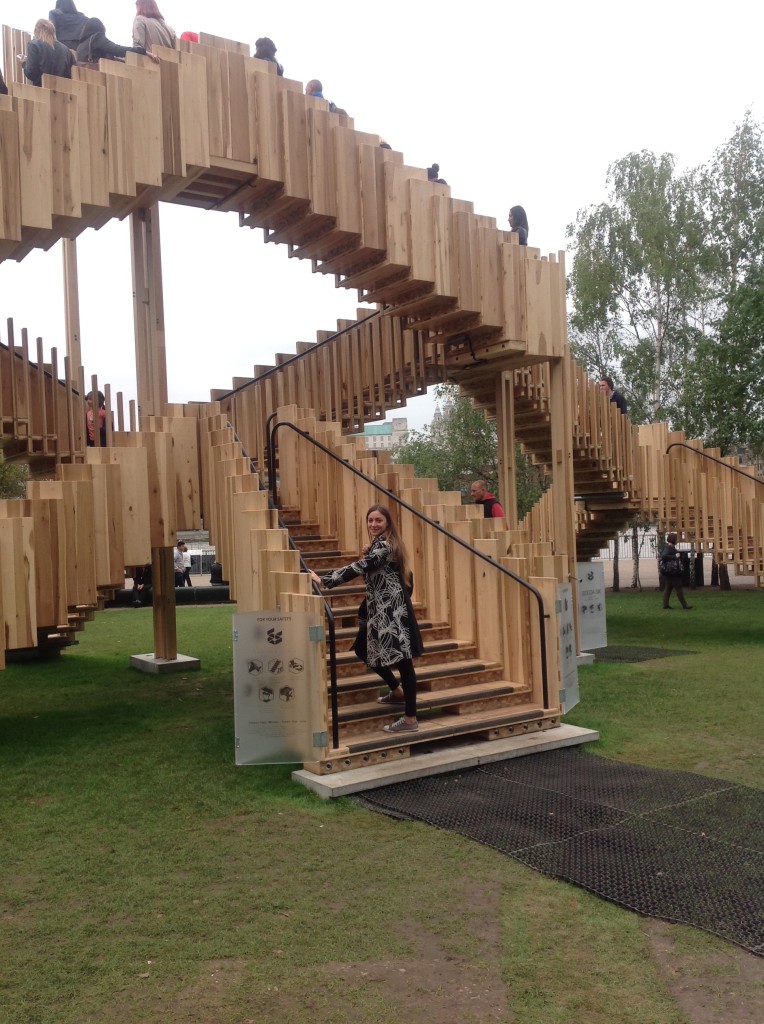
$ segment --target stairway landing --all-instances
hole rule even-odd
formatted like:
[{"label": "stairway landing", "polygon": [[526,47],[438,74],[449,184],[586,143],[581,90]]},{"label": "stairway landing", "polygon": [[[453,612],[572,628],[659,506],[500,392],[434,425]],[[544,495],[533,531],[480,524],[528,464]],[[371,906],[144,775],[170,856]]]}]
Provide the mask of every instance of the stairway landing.
[{"label": "stairway landing", "polygon": [[333,775],[318,775],[304,769],[292,772],[292,779],[311,789],[322,799],[329,799],[361,792],[421,777],[448,773],[498,761],[554,749],[598,741],[599,733],[593,730],[563,724],[556,728],[526,735],[508,737],[491,741],[455,741],[448,745],[439,744],[436,750],[412,748],[410,756],[402,759],[377,763],[339,772]]}]

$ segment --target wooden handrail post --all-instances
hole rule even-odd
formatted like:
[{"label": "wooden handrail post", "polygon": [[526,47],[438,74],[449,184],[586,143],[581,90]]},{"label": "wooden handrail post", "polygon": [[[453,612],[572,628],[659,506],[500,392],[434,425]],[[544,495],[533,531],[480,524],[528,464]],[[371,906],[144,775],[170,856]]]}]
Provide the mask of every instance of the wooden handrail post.
[{"label": "wooden handrail post", "polygon": [[153,621],[154,641],[155,646],[154,655],[155,659],[173,660],[177,658],[175,583],[173,555],[173,549],[169,547],[152,548]]}]

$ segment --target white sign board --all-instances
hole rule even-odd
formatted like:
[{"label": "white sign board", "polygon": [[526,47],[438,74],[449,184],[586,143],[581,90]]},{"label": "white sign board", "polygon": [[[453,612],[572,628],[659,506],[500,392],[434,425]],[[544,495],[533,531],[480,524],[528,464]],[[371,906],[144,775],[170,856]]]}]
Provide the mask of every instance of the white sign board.
[{"label": "white sign board", "polygon": [[577,650],[575,638],[575,628],[572,584],[558,584],[557,610],[559,630],[560,671],[561,679],[560,701],[564,714],[569,711],[580,701],[577,668]]},{"label": "white sign board", "polygon": [[602,562],[580,562],[577,566],[578,590],[578,600],[579,648],[582,652],[607,647],[604,566]]},{"label": "white sign board", "polygon": [[315,673],[316,647],[311,638],[310,618],[307,613],[284,613],[275,610],[233,615],[233,658],[236,764],[300,763],[315,759],[318,754],[313,744],[322,749],[326,741],[325,734],[314,735],[312,731],[310,687],[316,685],[316,680],[307,677]]}]

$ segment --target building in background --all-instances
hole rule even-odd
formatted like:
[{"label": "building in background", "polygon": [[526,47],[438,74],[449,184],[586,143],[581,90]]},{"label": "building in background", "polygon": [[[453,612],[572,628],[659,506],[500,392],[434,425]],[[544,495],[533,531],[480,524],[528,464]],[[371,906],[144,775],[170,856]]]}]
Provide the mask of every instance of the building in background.
[{"label": "building in background", "polygon": [[407,421],[406,417],[394,417],[391,422],[375,423],[366,424],[363,432],[353,436],[363,437],[365,441],[365,449],[370,450],[382,450],[389,451],[396,445],[405,441],[408,433]]}]

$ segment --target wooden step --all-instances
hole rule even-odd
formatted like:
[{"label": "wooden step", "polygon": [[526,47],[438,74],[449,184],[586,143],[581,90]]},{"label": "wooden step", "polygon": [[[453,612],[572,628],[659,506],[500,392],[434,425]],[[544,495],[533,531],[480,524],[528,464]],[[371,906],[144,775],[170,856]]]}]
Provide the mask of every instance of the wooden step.
[{"label": "wooden step", "polygon": [[338,544],[336,538],[330,538],[310,536],[302,536],[296,535],[293,539],[299,551],[305,556],[316,553],[327,552],[334,554],[339,558],[341,555],[341,549]]},{"label": "wooden step", "polygon": [[462,715],[442,715],[420,719],[418,732],[389,735],[381,731],[356,737],[347,736],[340,748],[330,751],[328,757],[320,761],[304,763],[304,768],[316,774],[327,774],[410,756],[413,748],[425,743],[429,747],[440,744],[448,745],[450,740],[467,738],[486,741],[539,732],[560,725],[559,713],[545,710],[538,705],[527,703],[509,708]]},{"label": "wooden step", "polygon": [[[442,622],[437,623],[423,618],[418,618],[417,620],[420,631],[426,644],[435,639],[448,639],[451,635],[451,629],[448,623]],[[358,633],[358,627],[357,616],[347,616],[353,618],[353,622],[335,628],[335,639],[338,652],[351,650]]]},{"label": "wooden step", "polygon": [[[434,663],[447,664],[460,663],[469,658],[474,658],[476,649],[474,643],[456,640],[447,637],[445,638],[428,640],[422,655],[417,658],[415,663],[418,672],[419,668]],[[354,652],[351,650],[338,652],[336,658],[338,678],[351,677],[356,674],[361,663]]]},{"label": "wooden step", "polygon": [[[493,662],[486,662],[479,659],[472,659],[459,662],[435,663],[428,665],[416,666],[418,694],[441,692],[453,688],[468,686],[479,686],[486,682],[496,681],[503,677],[504,670],[500,664]],[[369,671],[350,677],[339,677],[337,683],[339,705],[343,707],[366,702],[376,701],[377,696],[386,691],[385,685],[376,673]]]},{"label": "wooden step", "polygon": [[[491,681],[486,681],[479,685],[457,686],[432,692],[417,692],[417,711],[420,721],[431,721],[434,712],[461,716],[500,707],[504,708],[525,705],[530,694],[527,688],[501,678]],[[403,705],[381,705],[375,700],[341,706],[338,710],[338,722],[340,726],[340,740],[350,730],[354,735],[379,730],[390,720],[395,720],[403,714]]]}]

